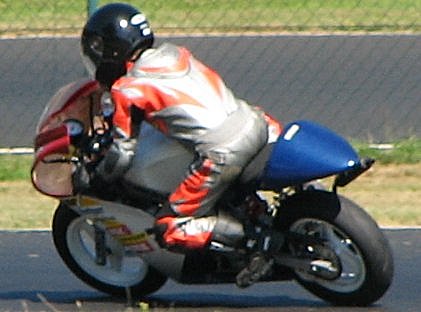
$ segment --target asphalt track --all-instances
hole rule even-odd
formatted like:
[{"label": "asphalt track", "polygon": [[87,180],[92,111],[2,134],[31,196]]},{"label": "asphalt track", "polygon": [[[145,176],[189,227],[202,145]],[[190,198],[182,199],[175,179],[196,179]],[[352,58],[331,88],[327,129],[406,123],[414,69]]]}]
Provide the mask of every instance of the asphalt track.
[{"label": "asphalt track", "polygon": [[[218,71],[236,95],[260,106],[284,123],[298,119],[309,119],[325,125],[344,136],[379,142],[421,134],[421,107],[420,103],[421,93],[421,35],[391,36],[387,35],[369,36],[292,36],[227,36],[209,37],[157,37],[157,45],[165,41],[188,47],[197,57]],[[79,53],[79,38],[22,38],[22,39],[0,39],[0,71],[4,83],[0,84],[0,147],[32,147],[34,130],[37,120],[50,97],[63,85],[80,78],[86,76]]]},{"label": "asphalt track", "polygon": [[245,290],[241,290],[232,285],[207,285],[195,286],[181,285],[171,281],[157,292],[145,300],[149,305],[144,304],[140,307],[130,307],[125,300],[117,299],[101,293],[87,286],[74,277],[61,261],[55,251],[49,231],[24,231],[16,232],[0,231],[0,311],[172,311],[303,311],[307,312],[312,311],[330,312],[339,311],[377,311],[421,312],[421,297],[418,292],[421,281],[421,229],[387,229],[385,232],[393,249],[395,260],[395,276],[393,284],[385,296],[369,308],[355,308],[333,307],[308,293],[295,283],[291,282],[257,284]]}]

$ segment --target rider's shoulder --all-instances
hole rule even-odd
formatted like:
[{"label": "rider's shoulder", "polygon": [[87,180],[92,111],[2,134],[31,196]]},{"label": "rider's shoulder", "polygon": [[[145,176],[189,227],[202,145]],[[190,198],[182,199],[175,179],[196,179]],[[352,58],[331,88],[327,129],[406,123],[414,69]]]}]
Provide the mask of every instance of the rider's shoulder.
[{"label": "rider's shoulder", "polygon": [[186,72],[189,68],[189,61],[191,54],[186,48],[175,45],[171,43],[165,43],[154,49],[149,49],[143,52],[140,58],[135,63],[132,70],[133,76],[140,76],[154,74],[178,74]]}]

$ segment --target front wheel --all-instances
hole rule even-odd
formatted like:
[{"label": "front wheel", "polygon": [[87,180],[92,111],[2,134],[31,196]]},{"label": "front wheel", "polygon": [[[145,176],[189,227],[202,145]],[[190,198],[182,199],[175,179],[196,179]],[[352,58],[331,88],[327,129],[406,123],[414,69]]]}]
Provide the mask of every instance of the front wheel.
[{"label": "front wheel", "polygon": [[378,300],[387,290],[391,283],[393,275],[393,257],[387,240],[373,219],[361,208],[353,202],[334,193],[322,191],[310,191],[297,194],[283,202],[278,226],[283,230],[298,234],[302,237],[316,238],[322,244],[313,244],[311,240],[301,244],[293,241],[287,244],[287,251],[295,256],[311,258],[314,270],[295,270],[296,280],[306,289],[320,298],[337,305],[366,306]]},{"label": "front wheel", "polygon": [[106,241],[108,254],[106,263],[98,264],[95,255],[95,230],[89,215],[80,215],[74,211],[64,203],[61,203],[56,210],[53,218],[52,233],[55,246],[60,256],[67,266],[76,276],[89,285],[103,292],[116,296],[122,297],[126,295],[129,289],[133,297],[140,297],[151,293],[157,290],[166,282],[167,278],[145,262],[140,257],[134,256],[126,255],[118,244],[113,243],[112,239]]}]

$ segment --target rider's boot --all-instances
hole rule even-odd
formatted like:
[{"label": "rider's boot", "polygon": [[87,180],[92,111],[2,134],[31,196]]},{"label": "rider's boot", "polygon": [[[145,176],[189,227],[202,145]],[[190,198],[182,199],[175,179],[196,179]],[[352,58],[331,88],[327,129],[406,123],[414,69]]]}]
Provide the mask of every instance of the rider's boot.
[{"label": "rider's boot", "polygon": [[248,265],[236,275],[236,283],[238,287],[243,288],[248,287],[268,276],[272,271],[274,261],[273,256],[277,251],[283,243],[283,237],[279,233],[268,231],[266,234],[262,233],[261,234],[258,241],[257,250],[250,256]]},{"label": "rider's boot", "polygon": [[224,214],[220,214],[217,216],[193,217],[167,216],[160,218],[156,221],[155,233],[157,239],[161,246],[175,251],[179,250],[182,251],[190,249],[196,249],[207,248],[214,245],[231,248],[235,248],[243,240],[244,236],[243,226],[239,221],[228,215]]},{"label": "rider's boot", "polygon": [[252,254],[249,261],[248,265],[236,275],[236,285],[241,288],[245,288],[250,286],[259,281],[266,276],[270,274],[273,264],[273,260],[269,256],[262,252],[257,252]]}]

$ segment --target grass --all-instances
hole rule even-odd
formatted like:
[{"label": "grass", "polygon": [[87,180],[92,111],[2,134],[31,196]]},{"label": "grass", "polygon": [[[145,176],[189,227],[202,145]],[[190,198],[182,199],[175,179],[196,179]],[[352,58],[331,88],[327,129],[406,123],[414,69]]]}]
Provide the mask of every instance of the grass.
[{"label": "grass", "polygon": [[30,180],[30,171],[33,155],[0,155],[0,201],[1,205],[0,209],[0,229],[17,229],[40,228],[50,228],[50,224],[54,210],[58,203],[58,200],[44,196],[39,193],[34,189]]},{"label": "grass", "polygon": [[[355,143],[354,145],[361,155],[377,158],[377,162],[373,168],[346,187],[339,190],[341,194],[349,197],[363,207],[383,226],[421,226],[421,139],[412,138],[393,143],[394,149],[379,149],[385,146],[379,146],[375,149],[371,148],[369,144],[363,143]],[[29,174],[33,155],[0,155],[0,201],[1,205],[0,220],[0,229],[45,228],[49,228],[53,211],[57,205],[58,201],[40,194],[31,186]]]},{"label": "grass", "polygon": [[0,218],[0,229],[30,229],[49,228],[54,210],[57,207],[58,201],[42,195],[35,190],[29,180],[15,180],[13,181],[4,181],[0,182],[0,201],[1,205]]},{"label": "grass", "polygon": [[30,170],[33,157],[32,155],[0,155],[0,182],[4,181],[30,180]]},{"label": "grass", "polygon": [[397,141],[392,144],[370,144],[359,142],[352,142],[353,146],[358,150],[359,154],[374,158],[383,164],[413,164],[421,162],[421,139],[414,137],[411,138]]},{"label": "grass", "polygon": [[375,164],[373,168],[345,187],[339,190],[339,193],[348,197],[366,209],[381,225],[388,226],[421,226],[421,162],[411,164]]},{"label": "grass", "polygon": [[[333,31],[404,32],[420,32],[421,0],[403,1],[384,0],[372,1],[350,0],[344,1],[328,0],[324,1],[314,0],[256,0],[251,2],[247,0],[170,0],[152,1],[132,0],[127,2],[141,9],[148,17],[157,32],[166,31],[175,32],[179,31],[218,32],[273,31],[277,32],[294,31],[329,32]],[[4,0],[0,3],[1,16],[0,23],[0,34],[22,34],[43,32],[52,33],[79,33],[87,16],[87,0],[46,0],[42,1]],[[115,1],[98,1],[99,5]]]}]

